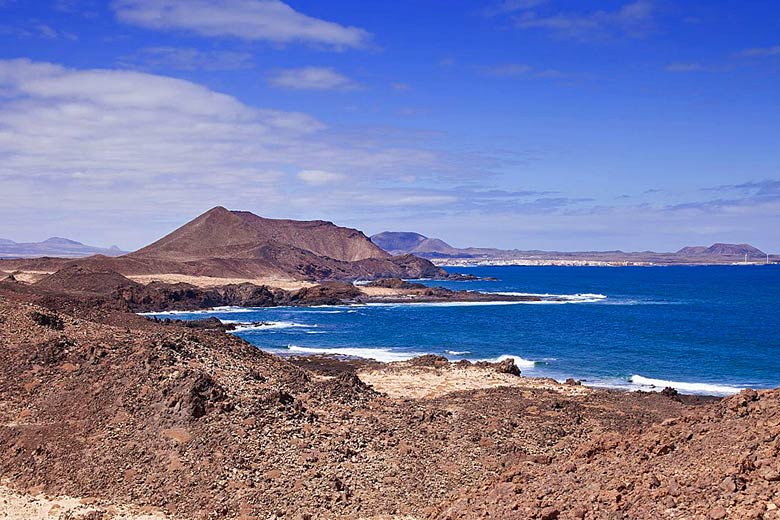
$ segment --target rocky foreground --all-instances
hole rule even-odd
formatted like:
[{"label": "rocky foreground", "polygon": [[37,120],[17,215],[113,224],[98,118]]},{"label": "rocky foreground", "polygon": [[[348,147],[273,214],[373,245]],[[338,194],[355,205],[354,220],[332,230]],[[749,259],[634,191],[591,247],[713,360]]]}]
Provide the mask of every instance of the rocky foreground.
[{"label": "rocky foreground", "polygon": [[450,364],[434,357],[392,365],[309,360],[286,361],[266,353],[221,330],[189,328],[176,323],[156,323],[94,299],[27,288],[10,290],[7,282],[0,290],[0,484],[12,490],[14,502],[39,493],[80,498],[90,511],[51,510],[49,518],[118,518],[129,508],[153,518],[403,518],[414,519],[524,518],[780,518],[780,391],[746,392],[720,401],[681,398],[672,394],[607,392],[519,377],[511,366]]}]

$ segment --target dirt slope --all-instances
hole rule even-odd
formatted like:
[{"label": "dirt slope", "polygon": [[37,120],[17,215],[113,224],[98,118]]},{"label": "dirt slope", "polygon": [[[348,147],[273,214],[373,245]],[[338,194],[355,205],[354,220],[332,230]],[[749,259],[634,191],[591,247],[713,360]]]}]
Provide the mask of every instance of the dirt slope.
[{"label": "dirt slope", "polygon": [[[146,506],[180,518],[366,518],[386,514],[425,518],[655,518],[776,518],[780,497],[780,391],[748,393],[696,408],[665,395],[558,391],[555,384],[486,388],[412,399],[379,395],[346,368],[330,379],[308,372],[223,333],[158,323],[86,303],[89,319],[70,303],[39,296],[46,307],[25,303],[26,292],[17,292],[16,301],[0,298],[0,480],[16,489],[70,496],[95,496],[111,502]],[[393,374],[409,377],[403,369],[389,367],[384,386]],[[435,364],[428,371],[452,370]]]}]

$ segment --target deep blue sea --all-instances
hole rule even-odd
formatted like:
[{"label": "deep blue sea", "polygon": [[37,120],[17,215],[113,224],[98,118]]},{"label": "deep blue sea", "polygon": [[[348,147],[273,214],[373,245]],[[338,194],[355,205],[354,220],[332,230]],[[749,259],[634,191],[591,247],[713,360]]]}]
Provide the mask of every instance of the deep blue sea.
[{"label": "deep blue sea", "polygon": [[425,353],[440,354],[454,360],[493,360],[513,356],[525,375],[565,379],[571,376],[589,385],[636,389],[674,387],[685,393],[727,395],[745,387],[764,388],[780,386],[780,265],[744,266],[691,267],[578,267],[526,266],[451,268],[447,270],[494,278],[498,281],[427,282],[423,283],[473,291],[564,295],[569,303],[503,304],[398,304],[339,307],[246,309],[231,308],[191,313],[175,313],[181,320],[212,315],[234,323],[269,322],[262,326],[240,326],[235,333],[260,348],[283,355],[325,353],[373,358],[385,361],[401,360]]}]

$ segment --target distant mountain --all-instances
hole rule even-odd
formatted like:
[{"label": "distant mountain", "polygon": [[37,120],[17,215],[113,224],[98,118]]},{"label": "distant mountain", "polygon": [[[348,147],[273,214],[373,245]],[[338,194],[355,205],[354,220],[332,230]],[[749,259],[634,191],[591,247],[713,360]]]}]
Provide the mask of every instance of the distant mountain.
[{"label": "distant mountain", "polygon": [[371,237],[372,242],[392,254],[404,254],[427,255],[436,257],[459,255],[461,251],[451,246],[442,240],[433,238],[429,238],[418,233],[408,232],[382,232]]},{"label": "distant mountain", "polygon": [[383,232],[371,236],[370,240],[375,244],[384,250],[391,253],[397,251],[410,252],[428,238],[418,233],[410,232]]},{"label": "distant mountain", "polygon": [[766,253],[748,244],[733,244],[717,243],[710,246],[690,246],[673,253],[607,251],[562,252],[556,251],[522,250],[505,250],[489,248],[455,248],[440,239],[432,238],[413,232],[384,232],[370,237],[374,243],[393,254],[412,254],[443,263],[445,259],[458,260],[457,264],[478,263],[563,263],[570,264],[585,263],[608,264],[697,264],[701,263],[712,264],[738,263],[744,261],[746,254],[748,259],[755,262],[766,258]]},{"label": "distant mountain", "polygon": [[690,257],[714,257],[733,256],[744,257],[746,254],[748,258],[765,258],[766,253],[748,244],[734,244],[716,243],[709,247],[703,246],[691,246],[685,247],[676,252],[678,255]]},{"label": "distant mountain", "polygon": [[42,242],[32,243],[19,243],[6,239],[0,239],[0,258],[33,258],[42,257],[77,258],[100,254],[107,256],[119,256],[126,253],[115,246],[108,248],[102,248],[86,245],[73,240],[57,237],[52,237]]}]

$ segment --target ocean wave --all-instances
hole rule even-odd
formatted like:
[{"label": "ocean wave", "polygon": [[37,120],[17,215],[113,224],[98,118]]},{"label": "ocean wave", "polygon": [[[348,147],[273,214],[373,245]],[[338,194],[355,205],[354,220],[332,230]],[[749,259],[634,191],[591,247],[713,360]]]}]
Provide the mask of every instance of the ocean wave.
[{"label": "ocean wave", "polygon": [[732,395],[740,392],[745,388],[727,385],[723,385],[704,383],[682,382],[650,378],[639,375],[632,375],[628,381],[634,385],[642,388],[639,389],[661,389],[670,387],[682,392],[687,393],[710,395]]},{"label": "ocean wave", "polygon": [[472,353],[469,351],[460,351],[446,350],[445,353],[455,356],[461,356]]},{"label": "ocean wave", "polygon": [[566,302],[524,301],[459,301],[437,302],[420,302],[411,301],[407,302],[382,303],[376,302],[363,304],[364,307],[382,307],[386,308],[401,307],[407,307],[411,306],[420,308],[427,307],[470,307],[493,306],[540,304],[563,303]]},{"label": "ocean wave", "polygon": [[476,361],[484,361],[492,363],[498,363],[504,361],[508,359],[513,359],[515,363],[518,367],[531,368],[535,367],[537,363],[536,361],[526,359],[516,355],[512,354],[503,354],[495,358],[480,359]]},{"label": "ocean wave", "polygon": [[[267,321],[246,323],[232,321],[234,322],[231,323],[237,326],[231,332],[244,332],[249,331],[270,330],[294,328],[313,328],[317,326],[284,321]],[[222,322],[225,323],[230,319]]]},{"label": "ocean wave", "polygon": [[553,304],[578,303],[592,303],[601,302],[607,299],[606,295],[595,293],[556,294],[546,293],[538,293],[512,292],[507,291],[503,292],[483,292],[482,294],[500,295],[509,296],[528,296],[541,298],[541,301],[533,302],[525,302],[538,304],[542,303]]},{"label": "ocean wave", "polygon": [[372,359],[383,362],[405,361],[421,355],[420,353],[414,352],[404,352],[393,350],[386,348],[369,348],[347,347],[330,348],[304,347],[293,345],[288,345],[287,351],[293,353],[306,355],[321,354]]},{"label": "ocean wave", "polygon": [[207,309],[191,310],[187,311],[177,310],[153,312],[138,313],[139,315],[146,316],[164,316],[187,315],[198,315],[218,313],[243,313],[254,312],[258,309],[253,308],[234,306],[221,306]]}]

